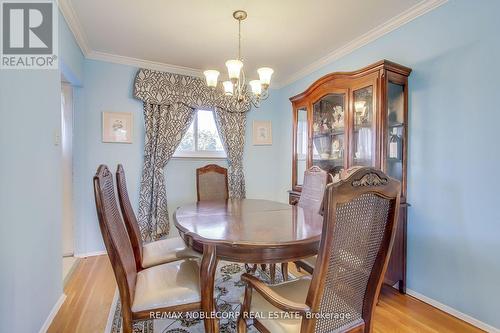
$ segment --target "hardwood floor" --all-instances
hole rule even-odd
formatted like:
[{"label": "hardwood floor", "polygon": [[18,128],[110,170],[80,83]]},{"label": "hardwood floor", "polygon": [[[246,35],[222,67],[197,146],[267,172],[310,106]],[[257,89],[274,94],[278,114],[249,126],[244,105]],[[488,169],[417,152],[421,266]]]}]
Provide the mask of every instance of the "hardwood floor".
[{"label": "hardwood floor", "polygon": [[[81,259],[65,288],[66,300],[49,329],[48,333],[57,332],[86,333],[103,332],[106,325],[109,311],[113,298],[116,286],[111,266],[107,256],[98,256]],[[391,288],[385,287],[375,313],[374,333],[412,333],[416,332],[423,333],[474,333],[483,331],[424,303],[408,295],[401,295]],[[291,273],[296,273],[291,266]]]}]

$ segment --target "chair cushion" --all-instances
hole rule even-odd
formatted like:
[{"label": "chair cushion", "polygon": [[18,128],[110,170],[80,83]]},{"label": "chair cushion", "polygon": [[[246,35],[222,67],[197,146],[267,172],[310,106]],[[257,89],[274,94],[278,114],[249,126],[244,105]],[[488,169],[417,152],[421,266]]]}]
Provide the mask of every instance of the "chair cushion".
[{"label": "chair cushion", "polygon": [[[273,318],[260,318],[263,317],[267,317],[267,313],[278,313],[282,311],[275,307],[261,296],[255,289],[252,294],[251,312],[260,314],[256,319],[271,332],[276,333],[283,333],[300,332],[301,318],[277,318],[273,314]],[[270,286],[270,288],[285,298],[295,302],[305,303],[310,284],[311,278],[309,277],[304,277]]]},{"label": "chair cushion", "polygon": [[196,259],[186,259],[152,267],[141,271],[137,275],[135,294],[132,306],[132,312],[136,312],[198,302],[201,302],[199,275],[199,261]]},{"label": "chair cushion", "polygon": [[317,256],[311,256],[313,257],[308,257],[301,260],[303,262],[309,266],[314,269],[316,264]]},{"label": "chair cushion", "polygon": [[201,254],[187,247],[181,237],[172,238],[164,239],[144,244],[143,246],[142,267],[147,268],[181,259],[192,258],[200,258]]}]

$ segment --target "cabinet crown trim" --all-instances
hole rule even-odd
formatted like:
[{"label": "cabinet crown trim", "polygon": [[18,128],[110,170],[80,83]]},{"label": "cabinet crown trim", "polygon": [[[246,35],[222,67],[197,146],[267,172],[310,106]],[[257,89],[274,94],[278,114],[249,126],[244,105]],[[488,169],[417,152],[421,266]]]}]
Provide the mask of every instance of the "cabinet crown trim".
[{"label": "cabinet crown trim", "polygon": [[343,78],[352,79],[376,72],[381,70],[385,70],[400,74],[408,77],[412,70],[406,66],[400,65],[394,62],[384,59],[360,69],[355,71],[350,71],[335,72],[325,75],[317,80],[312,84],[303,92],[297,95],[290,97],[289,99],[292,103],[300,100],[310,94],[314,91],[319,87],[330,81]]}]

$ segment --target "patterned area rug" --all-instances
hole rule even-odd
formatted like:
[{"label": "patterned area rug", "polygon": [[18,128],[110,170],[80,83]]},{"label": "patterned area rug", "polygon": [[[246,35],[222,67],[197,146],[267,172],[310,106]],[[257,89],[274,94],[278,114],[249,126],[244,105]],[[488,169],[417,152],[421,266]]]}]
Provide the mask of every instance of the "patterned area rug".
[{"label": "patterned area rug", "polygon": [[[239,264],[221,261],[218,266],[215,284],[215,296],[217,304],[217,310],[224,313],[229,313],[226,317],[220,320],[220,333],[233,333],[237,331],[237,319],[230,313],[239,312],[241,299],[244,292],[244,284],[240,281],[240,277],[245,271],[243,264]],[[136,333],[204,333],[204,325],[201,319],[193,318],[186,315],[178,319],[162,319],[139,321],[135,321],[133,332]],[[116,290],[114,300],[111,308],[105,333],[120,333],[122,324],[121,319],[121,309],[118,290]],[[254,274],[264,281],[270,283],[269,270],[264,271],[259,267]],[[282,282],[282,276],[279,267],[281,265],[276,265],[276,283]],[[258,332],[254,327],[249,327],[248,333],[256,333]],[[290,279],[295,278],[291,274]]]}]

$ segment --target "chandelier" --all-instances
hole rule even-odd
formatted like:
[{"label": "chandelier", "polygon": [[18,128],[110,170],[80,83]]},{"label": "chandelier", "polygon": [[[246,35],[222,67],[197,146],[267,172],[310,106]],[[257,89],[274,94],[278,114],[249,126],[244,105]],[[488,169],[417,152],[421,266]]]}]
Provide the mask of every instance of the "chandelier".
[{"label": "chandelier", "polygon": [[[238,22],[238,58],[226,61],[225,65],[226,65],[228,72],[229,80],[222,82],[223,89],[226,96],[232,96],[239,103],[250,100],[255,107],[259,107],[261,101],[267,99],[269,95],[269,87],[272,75],[274,71],[268,67],[262,67],[257,70],[259,76],[259,80],[252,80],[247,83],[251,89],[251,94],[248,93],[248,88],[246,82],[245,74],[243,68],[243,60],[241,54],[241,22],[247,18],[247,13],[242,10],[238,10],[233,13],[234,20],[235,18]],[[206,70],[204,73],[206,79],[206,83],[208,87],[215,89],[218,83],[219,71],[215,70]]]}]

